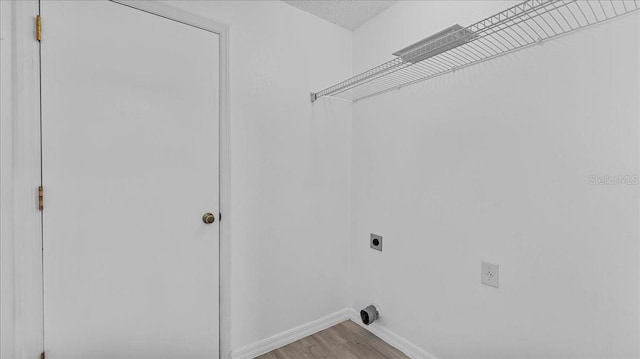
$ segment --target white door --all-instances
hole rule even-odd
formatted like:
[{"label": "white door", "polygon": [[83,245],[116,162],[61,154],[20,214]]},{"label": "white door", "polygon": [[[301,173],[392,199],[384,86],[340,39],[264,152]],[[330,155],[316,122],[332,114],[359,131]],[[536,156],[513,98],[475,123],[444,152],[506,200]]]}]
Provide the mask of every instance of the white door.
[{"label": "white door", "polygon": [[42,158],[45,207],[43,212],[44,278],[44,340],[47,359],[85,359],[218,358],[219,318],[219,219],[211,224],[204,224],[203,213],[219,214],[218,172],[219,40],[217,34],[108,1],[41,1],[43,36],[41,47],[42,79]]}]

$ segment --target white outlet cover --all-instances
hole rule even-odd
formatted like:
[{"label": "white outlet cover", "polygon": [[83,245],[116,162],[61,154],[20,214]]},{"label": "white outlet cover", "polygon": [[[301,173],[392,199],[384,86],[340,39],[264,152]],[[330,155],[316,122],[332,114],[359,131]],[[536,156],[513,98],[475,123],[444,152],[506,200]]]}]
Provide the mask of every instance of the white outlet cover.
[{"label": "white outlet cover", "polygon": [[499,288],[499,265],[483,261],[481,263],[481,283],[492,287]]}]

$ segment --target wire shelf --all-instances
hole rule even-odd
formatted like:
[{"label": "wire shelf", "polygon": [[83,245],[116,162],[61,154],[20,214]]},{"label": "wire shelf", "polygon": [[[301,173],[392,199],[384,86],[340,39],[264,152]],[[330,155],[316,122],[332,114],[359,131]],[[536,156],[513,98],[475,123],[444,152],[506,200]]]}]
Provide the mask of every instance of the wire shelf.
[{"label": "wire shelf", "polygon": [[398,56],[392,60],[311,95],[312,102],[321,97],[331,97],[353,101],[361,100],[430,79],[531,45],[593,25],[636,11],[640,9],[639,0],[527,0],[492,16],[466,27],[455,25],[393,54]]}]

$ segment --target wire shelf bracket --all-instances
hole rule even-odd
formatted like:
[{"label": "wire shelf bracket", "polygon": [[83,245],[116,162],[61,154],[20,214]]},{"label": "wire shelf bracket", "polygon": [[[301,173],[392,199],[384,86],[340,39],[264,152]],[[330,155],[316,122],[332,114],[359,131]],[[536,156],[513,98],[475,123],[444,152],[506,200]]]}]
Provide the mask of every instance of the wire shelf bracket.
[{"label": "wire shelf bracket", "polygon": [[330,97],[349,100],[354,102],[408,86],[478,63],[569,33],[640,10],[639,0],[527,0],[494,15],[466,27],[454,25],[394,53],[395,58],[383,64],[315,93],[310,93],[311,103],[322,97]]}]

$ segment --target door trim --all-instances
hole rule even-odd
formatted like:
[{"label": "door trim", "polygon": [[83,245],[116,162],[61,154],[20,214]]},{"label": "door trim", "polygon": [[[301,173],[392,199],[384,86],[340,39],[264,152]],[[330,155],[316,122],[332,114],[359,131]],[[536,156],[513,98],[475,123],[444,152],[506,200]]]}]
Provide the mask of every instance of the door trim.
[{"label": "door trim", "polygon": [[[0,98],[2,109],[0,120],[0,239],[0,286],[2,294],[0,298],[0,321],[1,359],[30,359],[38,357],[43,349],[42,218],[37,206],[37,188],[41,184],[40,97],[40,58],[39,45],[34,36],[35,17],[39,12],[39,0],[0,2],[0,17],[8,27],[1,29],[2,40],[0,44],[4,53],[10,53],[10,63],[2,63],[0,70],[2,77],[11,79],[9,84],[3,83]],[[116,3],[215,33],[219,35],[220,50],[219,159],[220,186],[219,191],[221,220],[220,225],[220,276],[219,281],[220,359],[230,359],[230,169],[229,26],[164,4],[138,1],[112,0]],[[43,41],[46,41],[46,19],[43,19]]]},{"label": "door trim", "polygon": [[26,359],[37,358],[42,350],[43,303],[42,298],[42,249],[41,216],[37,204],[37,187],[41,184],[40,127],[39,43],[35,38],[35,17],[39,12],[38,0],[0,2],[0,16],[2,20],[0,74],[3,80],[0,95],[0,308],[0,358],[5,359]]}]

